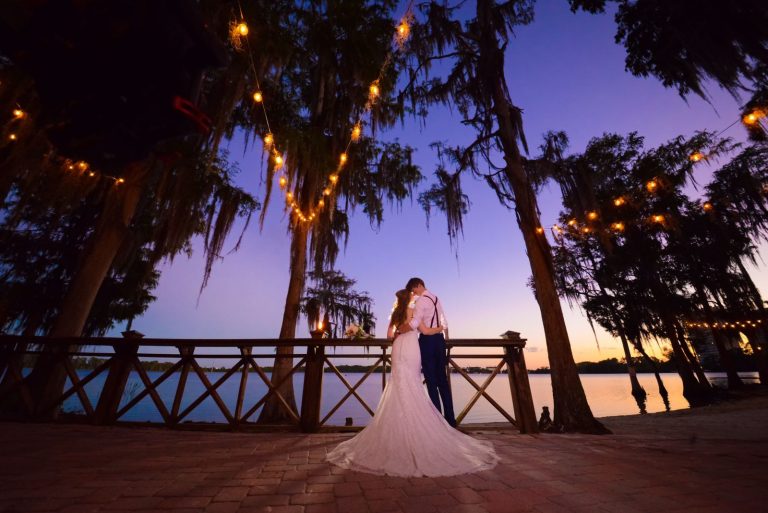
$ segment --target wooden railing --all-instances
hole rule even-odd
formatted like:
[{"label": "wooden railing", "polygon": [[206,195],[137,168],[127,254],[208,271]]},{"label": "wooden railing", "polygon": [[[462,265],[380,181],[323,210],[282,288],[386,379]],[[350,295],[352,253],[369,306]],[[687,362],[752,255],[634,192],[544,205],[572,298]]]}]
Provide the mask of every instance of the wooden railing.
[{"label": "wooden railing", "polygon": [[[274,340],[253,339],[211,340],[91,338],[56,339],[33,337],[0,336],[0,418],[54,419],[66,400],[76,395],[87,421],[97,424],[126,423],[122,418],[143,399],[150,397],[166,426],[178,426],[207,398],[212,398],[228,425],[234,429],[256,425],[250,419],[269,398],[274,397],[296,426],[306,433],[332,427],[328,421],[344,403],[354,397],[371,416],[376,406],[367,404],[359,392],[360,386],[378,370],[381,375],[382,390],[386,385],[387,375],[386,368],[391,365],[391,341],[382,339],[354,340],[312,339]],[[525,339],[516,340],[460,339],[448,341],[448,364],[472,386],[475,392],[456,417],[460,424],[482,396],[513,426],[523,433],[535,433],[537,426],[523,353]],[[24,372],[23,367],[42,354],[69,378],[69,385],[46,397],[33,389],[30,372]],[[278,383],[272,383],[266,371],[256,360],[276,357],[272,351],[277,345],[293,347],[294,366]],[[326,369],[337,376],[346,388],[345,394],[325,415],[321,415],[323,380]],[[340,358],[376,360],[358,380],[352,384],[331,360]],[[508,412],[488,392],[489,384],[505,369],[508,376],[513,412]],[[479,383],[457,363],[457,359],[499,360],[497,364],[483,382]],[[298,371],[305,372],[300,412],[279,390]],[[230,410],[218,392],[219,387],[235,374],[239,374],[238,391],[234,409]],[[235,361],[212,383],[200,364],[201,360]],[[182,401],[190,375],[197,375],[204,388],[203,393],[182,409]],[[142,359],[176,360],[153,381],[142,364]],[[180,373],[172,404],[167,405],[158,394],[158,388],[175,373]],[[75,357],[96,357],[106,359],[81,378],[71,360]],[[249,406],[245,399],[249,379],[256,378],[266,385],[265,394]],[[84,388],[104,372],[107,377],[94,406]],[[129,377],[135,371],[143,388],[122,406]],[[14,411],[6,411],[9,397],[16,397]],[[472,352],[471,348],[498,349],[496,353]],[[220,350],[211,354],[194,352],[202,348]],[[348,351],[354,348],[366,348],[366,353]],[[220,352],[225,349],[237,350],[238,354]],[[329,355],[328,347],[336,348]]]}]

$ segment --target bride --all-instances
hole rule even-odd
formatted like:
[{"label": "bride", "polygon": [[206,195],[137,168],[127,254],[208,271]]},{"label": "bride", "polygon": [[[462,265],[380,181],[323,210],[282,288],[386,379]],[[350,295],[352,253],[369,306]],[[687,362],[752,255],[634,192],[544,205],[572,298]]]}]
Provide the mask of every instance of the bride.
[{"label": "bride", "polygon": [[[418,333],[433,334],[442,331],[442,327],[428,328],[422,323],[418,329],[398,335],[393,343],[391,375],[371,423],[354,437],[341,443],[327,454],[327,460],[342,468],[375,474],[405,477],[426,477],[448,476],[476,472],[492,468],[500,461],[490,443],[477,440],[451,427],[436,408],[426,393],[422,381]],[[396,293],[396,305],[391,317],[388,333],[390,339],[396,332],[396,328],[413,316],[410,292],[404,289]]]}]

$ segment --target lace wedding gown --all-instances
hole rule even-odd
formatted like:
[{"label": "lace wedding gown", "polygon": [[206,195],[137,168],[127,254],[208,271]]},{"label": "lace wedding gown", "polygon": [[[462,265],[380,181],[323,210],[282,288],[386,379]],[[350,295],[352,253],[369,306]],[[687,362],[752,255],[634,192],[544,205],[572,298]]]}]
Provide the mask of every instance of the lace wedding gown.
[{"label": "lace wedding gown", "polygon": [[431,402],[422,383],[421,362],[418,338],[418,332],[414,330],[398,336],[393,344],[391,378],[384,390],[372,422],[354,437],[341,443],[326,455],[328,461],[342,468],[374,474],[407,477],[427,477],[448,476],[476,472],[493,468],[498,463],[499,459],[490,443],[475,439],[451,427]]}]

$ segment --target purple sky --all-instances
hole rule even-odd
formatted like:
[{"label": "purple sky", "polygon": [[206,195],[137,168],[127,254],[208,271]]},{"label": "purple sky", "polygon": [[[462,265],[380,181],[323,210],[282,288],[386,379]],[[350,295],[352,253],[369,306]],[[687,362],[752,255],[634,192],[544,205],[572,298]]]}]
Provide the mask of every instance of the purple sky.
[{"label": "purple sky", "polygon": [[[501,207],[489,187],[468,177],[463,182],[472,202],[456,257],[447,237],[444,216],[434,214],[428,231],[424,214],[412,199],[399,210],[387,210],[382,228],[374,231],[361,214],[352,218],[350,243],[336,266],[376,300],[374,311],[378,319],[377,333],[383,337],[394,292],[412,276],[420,276],[444,303],[454,338],[495,338],[510,328],[529,340],[528,368],[548,365],[539,310],[526,283],[531,272],[513,213]],[[565,130],[570,137],[572,152],[582,152],[590,139],[605,133],[639,131],[650,148],[678,135],[690,135],[697,130],[720,130],[739,118],[737,102],[715,86],[710,86],[711,105],[695,97],[684,102],[674,90],[664,89],[656,79],[634,78],[624,70],[624,49],[613,42],[615,27],[612,15],[571,14],[565,0],[539,0],[533,25],[519,28],[507,52],[506,69],[512,100],[524,110],[525,131],[533,151],[546,130]],[[182,257],[164,267],[155,302],[144,316],[134,321],[134,328],[152,337],[271,338],[278,334],[287,287],[289,240],[284,212],[272,202],[262,233],[254,222],[246,234],[241,250],[215,266],[211,281],[197,305],[203,262],[199,249],[191,259]],[[399,138],[418,148],[414,158],[430,180],[436,158],[427,145],[436,139],[465,144],[471,136],[448,109],[434,109],[423,131],[415,121],[383,135],[387,138]],[[563,305],[576,361],[621,356],[618,342],[599,330],[600,351],[584,315]],[[260,199],[264,197],[262,156],[256,148],[243,155],[242,142],[236,139],[228,147],[242,170],[237,182]],[[561,204],[558,189],[550,186],[539,199],[545,225],[554,223]],[[761,267],[753,275],[763,292],[768,290],[768,276]],[[703,185],[709,181],[712,169],[705,164],[698,170],[697,180]],[[741,141],[746,136],[738,124],[725,133]],[[297,336],[306,336],[306,323],[302,318]]]}]

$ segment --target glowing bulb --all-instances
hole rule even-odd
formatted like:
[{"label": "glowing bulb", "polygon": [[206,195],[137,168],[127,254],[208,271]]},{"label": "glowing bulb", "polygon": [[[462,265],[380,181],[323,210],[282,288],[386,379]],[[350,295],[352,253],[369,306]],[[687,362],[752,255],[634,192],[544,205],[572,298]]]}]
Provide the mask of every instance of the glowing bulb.
[{"label": "glowing bulb", "polygon": [[577,222],[578,221],[574,218],[568,221],[568,225],[571,226],[575,226]]},{"label": "glowing bulb", "polygon": [[25,116],[25,112],[23,110],[19,109],[14,109],[12,112],[14,118],[19,119],[23,118]]},{"label": "glowing bulb", "polygon": [[713,205],[709,202],[705,202],[704,204],[703,202],[702,208],[705,212],[709,212],[713,210]]},{"label": "glowing bulb", "polygon": [[12,133],[9,135],[9,139],[12,141],[16,141],[17,139],[17,135],[13,133]]},{"label": "glowing bulb", "polygon": [[625,200],[623,197],[619,197],[615,199],[614,198],[613,204],[617,207],[621,206],[625,204]]},{"label": "glowing bulb", "polygon": [[263,101],[263,96],[261,92],[260,91],[256,91],[253,95],[253,98],[256,103],[259,103]]},{"label": "glowing bulb", "polygon": [[598,216],[597,212],[593,211],[589,211],[591,212],[588,212],[587,216],[589,220],[595,220],[599,217]]},{"label": "glowing bulb", "polygon": [[88,164],[87,163],[83,161],[79,161],[76,165],[81,171],[85,171],[88,168]]},{"label": "glowing bulb", "polygon": [[697,152],[692,153],[689,158],[693,163],[701,161],[704,157],[703,153]]},{"label": "glowing bulb", "polygon": [[554,225],[553,228],[556,232],[560,233],[562,230],[560,226],[558,225]]},{"label": "glowing bulb", "polygon": [[293,194],[290,192],[286,192],[286,197],[287,201],[291,202],[293,198]]},{"label": "glowing bulb", "polygon": [[625,225],[621,222],[613,222],[611,226],[613,230],[620,232],[625,230]]},{"label": "glowing bulb", "polygon": [[71,171],[75,169],[75,166],[71,163],[67,165],[67,169]]},{"label": "glowing bulb", "polygon": [[117,184],[123,184],[125,182],[124,178],[117,178],[116,181]]},{"label": "glowing bulb", "polygon": [[377,82],[375,82],[370,85],[369,90],[369,96],[371,100],[372,100],[379,96],[380,92],[380,90]]},{"label": "glowing bulb", "polygon": [[264,146],[268,148],[271,147],[274,141],[273,135],[271,133],[267,133],[264,138],[263,140],[264,144]]},{"label": "glowing bulb", "polygon": [[287,180],[285,176],[281,176],[279,180],[279,184],[281,188],[284,188],[287,184]]},{"label": "glowing bulb", "polygon": [[352,130],[351,137],[351,138],[353,142],[357,142],[360,138],[361,137],[362,129],[359,123],[357,123]]},{"label": "glowing bulb", "polygon": [[658,187],[658,182],[655,180],[651,180],[646,183],[646,189],[650,192],[651,192],[655,191]]},{"label": "glowing bulb", "polygon": [[93,177],[95,176],[95,172],[91,171],[88,174],[89,177]]},{"label": "glowing bulb", "polygon": [[543,234],[545,230],[544,229],[544,228],[539,226],[539,227],[536,228],[536,233],[539,234]]},{"label": "glowing bulb", "polygon": [[323,191],[323,195],[327,196],[331,194],[331,190],[329,188],[325,188]]},{"label": "glowing bulb", "polygon": [[323,199],[320,199],[318,202],[318,207],[321,208],[325,206],[325,203]]},{"label": "glowing bulb", "polygon": [[342,165],[346,163],[348,158],[346,153],[342,153],[340,156],[340,164]]},{"label": "glowing bulb", "polygon": [[283,163],[283,159],[281,155],[277,154],[274,157],[274,162],[277,167],[280,167]]},{"label": "glowing bulb", "polygon": [[652,220],[657,223],[663,223],[664,221],[664,216],[659,214],[657,214],[652,216]]},{"label": "glowing bulb", "polygon": [[238,35],[243,36],[243,37],[248,35],[249,31],[247,24],[243,21],[238,24],[237,25],[235,29]]},{"label": "glowing bulb", "polygon": [[756,123],[758,119],[758,116],[753,112],[752,112],[743,117],[743,122],[748,125],[751,125]]},{"label": "glowing bulb", "polygon": [[334,174],[333,174],[329,176],[329,179],[333,184],[337,183],[338,179],[338,176]]},{"label": "glowing bulb", "polygon": [[410,31],[410,27],[405,19],[397,27],[398,38],[401,43],[405,41],[409,37]]},{"label": "glowing bulb", "polygon": [[590,233],[590,228],[585,226],[585,227],[582,228],[582,232],[586,234]]}]

